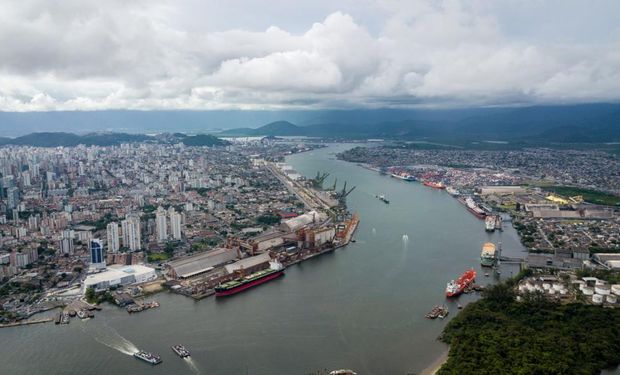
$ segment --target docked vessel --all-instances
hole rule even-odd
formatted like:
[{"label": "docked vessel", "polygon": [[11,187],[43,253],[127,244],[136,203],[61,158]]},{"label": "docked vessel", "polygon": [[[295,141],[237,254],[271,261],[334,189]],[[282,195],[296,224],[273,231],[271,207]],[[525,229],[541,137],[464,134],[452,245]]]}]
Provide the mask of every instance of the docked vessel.
[{"label": "docked vessel", "polygon": [[219,297],[231,295],[238,293],[250,288],[264,283],[284,275],[284,268],[282,264],[277,261],[272,261],[269,268],[267,269],[256,272],[247,276],[238,278],[221,284],[215,287],[215,295]]},{"label": "docked vessel", "polygon": [[460,194],[460,192],[456,189],[450,186],[447,186],[446,188],[446,192],[447,192],[452,196],[459,196]]},{"label": "docked vessel", "polygon": [[190,356],[190,352],[182,345],[174,345],[171,347],[174,352],[182,358],[188,357]]},{"label": "docked vessel", "polygon": [[497,258],[497,254],[496,247],[493,243],[488,242],[483,245],[481,253],[480,260],[482,266],[491,267],[495,264]]},{"label": "docked vessel", "polygon": [[453,280],[447,283],[446,290],[446,297],[453,297],[457,296],[461,294],[474,282],[476,275],[476,270],[470,269],[463,273],[457,280]]},{"label": "docked vessel", "polygon": [[407,181],[415,181],[415,177],[409,174],[404,172],[399,172],[401,173],[392,173],[391,176],[395,178]]},{"label": "docked vessel", "polygon": [[465,205],[468,210],[469,211],[477,217],[477,218],[482,219],[486,217],[486,213],[483,209],[479,207],[475,201],[470,197],[468,197],[464,199],[463,198],[459,198],[460,201]]},{"label": "docked vessel", "polygon": [[496,220],[494,216],[492,215],[488,215],[490,216],[486,216],[485,221],[485,230],[488,232],[493,232],[495,229],[495,222]]},{"label": "docked vessel", "polygon": [[156,365],[162,362],[160,355],[156,355],[142,350],[138,352],[133,354],[134,357],[138,359],[142,360],[152,365]]},{"label": "docked vessel", "polygon": [[377,198],[386,204],[389,204],[390,202],[384,194],[380,194],[382,195],[377,195]]},{"label": "docked vessel", "polygon": [[329,375],[357,375],[357,373],[352,370],[348,369],[342,369],[338,370],[335,370],[330,372]]},{"label": "docked vessel", "polygon": [[446,187],[443,183],[439,182],[425,181],[424,180],[423,185],[436,189],[445,189]]}]

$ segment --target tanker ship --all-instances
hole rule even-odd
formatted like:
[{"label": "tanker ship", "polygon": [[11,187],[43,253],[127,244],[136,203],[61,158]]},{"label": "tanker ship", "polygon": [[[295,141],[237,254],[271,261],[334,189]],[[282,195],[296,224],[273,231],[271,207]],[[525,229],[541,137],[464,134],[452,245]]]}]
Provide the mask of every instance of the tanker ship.
[{"label": "tanker ship", "polygon": [[269,269],[262,270],[251,274],[247,276],[238,278],[221,284],[215,287],[215,293],[217,297],[232,295],[243,291],[250,288],[264,283],[277,278],[284,274],[284,268],[282,264],[277,261],[271,261]]},{"label": "tanker ship", "polygon": [[467,287],[471,285],[474,281],[476,276],[476,270],[470,269],[462,274],[457,280],[453,280],[447,283],[446,290],[446,297],[454,297],[459,295],[463,293]]}]

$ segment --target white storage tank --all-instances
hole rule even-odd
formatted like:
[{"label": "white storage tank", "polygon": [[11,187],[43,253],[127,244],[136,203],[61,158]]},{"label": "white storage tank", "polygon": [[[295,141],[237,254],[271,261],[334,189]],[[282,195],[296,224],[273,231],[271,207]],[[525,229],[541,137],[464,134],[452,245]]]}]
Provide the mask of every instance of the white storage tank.
[{"label": "white storage tank", "polygon": [[547,283],[543,283],[543,285],[542,285],[544,290],[549,290],[551,288],[551,284]]},{"label": "white storage tank", "polygon": [[553,287],[554,290],[559,291],[563,288],[563,285],[558,283],[554,283],[552,287]]},{"label": "white storage tank", "polygon": [[582,289],[582,293],[585,295],[586,295],[590,296],[594,294],[594,288],[590,287],[585,287]]},{"label": "white storage tank", "polygon": [[617,296],[613,295],[610,295],[606,296],[606,301],[609,303],[613,304],[617,303]]},{"label": "white storage tank", "polygon": [[549,295],[554,295],[556,294],[556,290],[552,288],[548,290]]},{"label": "white storage tank", "polygon": [[607,285],[596,285],[594,289],[596,294],[603,295],[605,296],[610,294],[611,292],[611,290],[609,286]]},{"label": "white storage tank", "polygon": [[611,292],[616,295],[619,296],[620,296],[620,284],[615,284],[611,286]]},{"label": "white storage tank", "polygon": [[593,294],[595,295],[592,295],[592,303],[597,304],[601,304],[603,301],[603,296],[597,294]]},{"label": "white storage tank", "polygon": [[566,290],[568,289],[562,289],[558,292],[562,295],[566,295],[568,291]]}]

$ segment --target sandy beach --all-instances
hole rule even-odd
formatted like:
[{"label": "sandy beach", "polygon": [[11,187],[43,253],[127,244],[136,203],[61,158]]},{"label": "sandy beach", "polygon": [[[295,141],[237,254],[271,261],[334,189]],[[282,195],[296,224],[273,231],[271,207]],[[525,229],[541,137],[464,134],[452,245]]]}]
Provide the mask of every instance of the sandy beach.
[{"label": "sandy beach", "polygon": [[449,350],[447,347],[445,350],[436,360],[420,373],[420,375],[434,375],[448,359],[448,354]]}]

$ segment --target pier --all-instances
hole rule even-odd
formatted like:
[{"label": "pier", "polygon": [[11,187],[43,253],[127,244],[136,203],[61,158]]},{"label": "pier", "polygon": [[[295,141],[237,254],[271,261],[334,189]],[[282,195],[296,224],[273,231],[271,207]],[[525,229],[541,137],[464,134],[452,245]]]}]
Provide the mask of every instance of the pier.
[{"label": "pier", "polygon": [[53,318],[41,318],[43,319],[28,320],[9,323],[4,324],[0,324],[0,328],[7,328],[12,327],[29,325],[45,323],[50,322],[54,320]]}]

